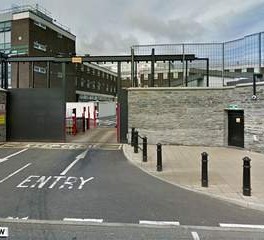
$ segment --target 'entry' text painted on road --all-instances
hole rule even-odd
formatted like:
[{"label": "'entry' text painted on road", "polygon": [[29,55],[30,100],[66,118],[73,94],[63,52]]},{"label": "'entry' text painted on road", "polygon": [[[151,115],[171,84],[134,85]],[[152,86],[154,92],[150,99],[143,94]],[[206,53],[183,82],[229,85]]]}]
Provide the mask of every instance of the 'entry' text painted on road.
[{"label": "'entry' text painted on road", "polygon": [[90,181],[94,179],[94,177],[89,177],[91,178],[86,179],[82,177],[76,177],[68,176],[70,177],[64,176],[41,176],[31,175],[20,183],[17,187],[18,188],[36,188],[40,189],[44,187],[44,186],[50,189],[56,188],[59,189],[79,189],[79,190],[83,189],[84,185]]}]

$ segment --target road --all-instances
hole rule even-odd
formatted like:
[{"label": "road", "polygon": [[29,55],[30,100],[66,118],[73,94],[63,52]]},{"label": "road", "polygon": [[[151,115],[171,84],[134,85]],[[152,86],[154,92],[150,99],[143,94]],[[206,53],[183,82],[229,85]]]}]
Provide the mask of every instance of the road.
[{"label": "road", "polygon": [[[54,149],[48,146],[44,149],[36,148],[0,148],[0,206],[5,206],[0,208],[1,227],[9,226],[10,234],[17,234],[14,239],[30,239],[28,234],[39,234],[43,237],[39,239],[59,239],[72,228],[78,239],[85,239],[86,234],[91,232],[95,235],[92,239],[103,239],[99,229],[112,234],[112,238],[107,235],[105,239],[125,239],[121,236],[136,236],[142,234],[150,239],[163,239],[151,237],[156,233],[158,237],[167,235],[167,239],[175,239],[175,236],[184,236],[188,239],[196,239],[192,232],[196,232],[201,239],[209,239],[213,236],[226,237],[220,239],[236,239],[239,235],[239,239],[264,239],[264,229],[259,225],[264,225],[264,212],[248,209],[179,188],[148,175],[129,163],[125,158],[118,144],[99,147],[91,146],[85,149],[83,145],[78,149],[62,148]],[[220,227],[221,223],[236,224],[245,224],[258,225],[260,229],[250,230],[246,228],[231,230],[225,227]],[[156,226],[167,223],[174,226],[162,228]],[[86,227],[92,231],[82,231]],[[53,235],[48,234],[50,228]],[[56,220],[61,224],[54,224]],[[84,227],[82,223],[89,224]],[[73,234],[71,238],[62,239],[74,239]],[[47,233],[45,238],[43,232]]]}]

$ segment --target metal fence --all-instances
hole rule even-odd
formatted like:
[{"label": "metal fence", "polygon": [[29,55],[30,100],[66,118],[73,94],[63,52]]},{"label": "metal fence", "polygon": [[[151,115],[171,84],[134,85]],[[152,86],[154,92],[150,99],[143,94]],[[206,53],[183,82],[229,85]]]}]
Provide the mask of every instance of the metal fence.
[{"label": "metal fence", "polygon": [[[264,73],[264,32],[260,32],[238,39],[222,43],[194,43],[172,44],[144,45],[136,45],[131,47],[134,51],[135,55],[140,55],[151,54],[152,49],[155,49],[155,54],[195,54],[196,57],[201,58],[209,58],[209,64],[210,86],[214,87],[230,85],[235,82],[246,81],[252,81],[253,73]],[[167,84],[165,80],[167,79],[169,71],[175,81],[182,82],[181,79],[185,79],[187,74],[189,86],[204,86],[204,81],[200,82],[196,79],[203,78],[206,67],[205,63],[197,61],[187,63],[184,61],[180,62],[163,63],[159,62],[155,64],[155,77],[158,83],[159,76],[157,75],[163,73],[163,85]],[[142,77],[146,79],[150,73],[150,63],[138,64],[137,69],[138,78]],[[188,64],[187,68],[186,72],[186,64]]]}]

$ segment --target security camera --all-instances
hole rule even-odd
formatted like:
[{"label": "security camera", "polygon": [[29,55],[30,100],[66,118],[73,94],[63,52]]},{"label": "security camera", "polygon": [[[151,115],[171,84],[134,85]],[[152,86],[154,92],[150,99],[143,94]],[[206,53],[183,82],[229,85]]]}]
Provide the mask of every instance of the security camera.
[{"label": "security camera", "polygon": [[252,100],[257,100],[257,96],[256,95],[252,95],[251,99],[252,97]]}]

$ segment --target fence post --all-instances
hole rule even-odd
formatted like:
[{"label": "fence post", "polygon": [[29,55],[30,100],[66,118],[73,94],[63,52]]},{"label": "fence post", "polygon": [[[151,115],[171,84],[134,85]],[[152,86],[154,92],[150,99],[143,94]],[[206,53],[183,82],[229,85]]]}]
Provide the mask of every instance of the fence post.
[{"label": "fence post", "polygon": [[131,146],[134,146],[134,137],[135,129],[136,128],[132,127],[131,132]]},{"label": "fence post", "polygon": [[91,129],[90,128],[90,109],[88,106],[88,112],[87,125],[87,130]]},{"label": "fence post", "polygon": [[162,146],[159,142],[157,145],[157,171],[162,171]]},{"label": "fence post", "polygon": [[250,167],[251,169],[250,163],[251,159],[248,157],[244,157],[243,160],[243,195],[246,196],[251,196],[251,184]]},{"label": "fence post", "polygon": [[143,162],[147,162],[147,137],[143,137]]},{"label": "fence post", "polygon": [[134,153],[138,153],[138,131],[135,131],[134,134],[134,142],[133,140],[134,148]]},{"label": "fence post", "polygon": [[85,112],[83,112],[82,115],[82,131],[85,132]]},{"label": "fence post", "polygon": [[201,178],[202,183],[202,187],[208,187],[208,154],[205,152],[204,152],[200,155],[202,155],[202,180]]}]

